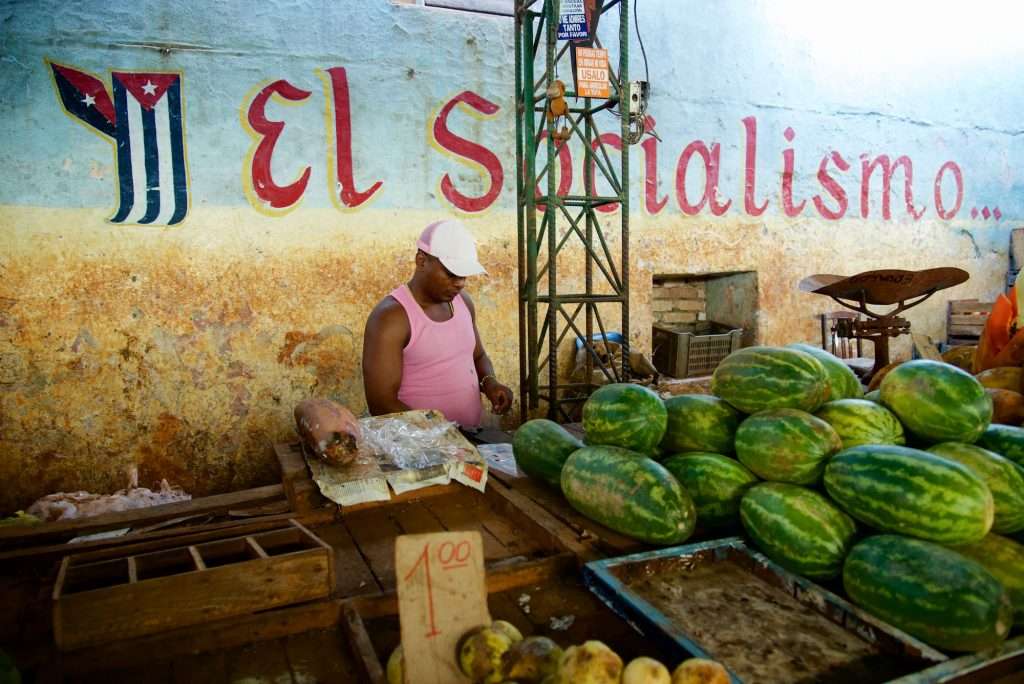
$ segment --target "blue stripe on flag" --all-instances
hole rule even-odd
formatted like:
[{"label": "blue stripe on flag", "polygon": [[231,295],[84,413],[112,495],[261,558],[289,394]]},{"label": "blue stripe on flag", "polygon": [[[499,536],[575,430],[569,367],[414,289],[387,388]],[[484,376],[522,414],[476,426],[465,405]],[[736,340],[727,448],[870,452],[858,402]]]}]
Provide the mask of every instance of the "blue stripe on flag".
[{"label": "blue stripe on flag", "polygon": [[159,170],[159,154],[155,116],[155,110],[140,107],[143,126],[143,148],[145,156],[145,168],[147,195],[146,200],[147,206],[145,215],[138,222],[142,224],[152,223],[160,214],[160,192],[161,180]]},{"label": "blue stripe on flag", "polygon": [[169,222],[170,226],[182,221],[188,209],[187,179],[183,140],[181,96],[181,82],[179,77],[168,90],[166,96],[168,98],[172,156],[174,176],[173,180],[175,211]]},{"label": "blue stripe on flag", "polygon": [[119,197],[120,205],[116,214],[110,221],[116,223],[123,222],[129,214],[134,204],[134,194],[132,182],[133,174],[131,158],[131,151],[130,132],[128,124],[127,103],[127,91],[117,78],[112,78],[112,90],[116,114],[119,124],[116,128],[117,156],[117,162],[119,182]]}]

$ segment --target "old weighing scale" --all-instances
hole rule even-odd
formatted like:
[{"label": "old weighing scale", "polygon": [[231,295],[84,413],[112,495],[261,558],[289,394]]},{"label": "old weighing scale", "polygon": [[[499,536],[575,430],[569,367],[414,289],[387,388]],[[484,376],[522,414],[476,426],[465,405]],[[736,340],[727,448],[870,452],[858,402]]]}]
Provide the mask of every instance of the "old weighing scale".
[{"label": "old weighing scale", "polygon": [[[871,372],[871,376],[889,363],[889,338],[910,333],[910,322],[898,315],[925,301],[938,291],[961,284],[969,279],[969,274],[960,268],[942,267],[917,271],[886,269],[863,272],[852,276],[817,274],[803,279],[799,284],[799,290],[828,296],[843,306],[866,315],[866,320],[843,318],[835,320],[837,337],[863,339],[873,342],[875,362]],[[869,305],[889,306],[896,305],[894,309],[881,313],[868,309]]]}]

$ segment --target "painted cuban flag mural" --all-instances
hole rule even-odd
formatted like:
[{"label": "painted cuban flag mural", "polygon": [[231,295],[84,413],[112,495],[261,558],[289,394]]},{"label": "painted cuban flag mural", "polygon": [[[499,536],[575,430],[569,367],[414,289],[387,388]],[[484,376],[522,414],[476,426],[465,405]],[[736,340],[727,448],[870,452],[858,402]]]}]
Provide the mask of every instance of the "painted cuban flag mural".
[{"label": "painted cuban flag mural", "polygon": [[180,73],[156,73],[112,72],[110,92],[102,80],[84,71],[50,62],[50,67],[59,97],[66,112],[115,144],[118,179],[118,206],[110,221],[116,223],[174,225],[184,220],[188,209],[188,176],[185,152]]}]

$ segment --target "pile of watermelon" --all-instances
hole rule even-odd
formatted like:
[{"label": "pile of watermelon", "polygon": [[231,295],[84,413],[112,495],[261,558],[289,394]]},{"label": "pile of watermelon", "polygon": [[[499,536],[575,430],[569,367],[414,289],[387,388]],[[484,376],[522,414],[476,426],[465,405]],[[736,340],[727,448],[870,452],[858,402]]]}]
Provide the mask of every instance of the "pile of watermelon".
[{"label": "pile of watermelon", "polygon": [[785,568],[814,580],[840,579],[848,597],[865,610],[936,647],[952,651],[973,651],[998,645],[1015,625],[1024,627],[1024,428],[993,424],[993,399],[976,377],[950,364],[922,359],[901,364],[888,372],[875,397],[865,397],[861,383],[841,360],[820,349],[804,345],[743,348],[723,360],[712,377],[712,395],[680,395],[663,401],[646,387],[628,384],[607,385],[594,393],[583,407],[583,442],[548,420],[529,421],[516,432],[514,450],[521,470],[560,489],[569,503],[584,515],[619,532],[652,544],[679,544],[696,531],[711,535],[742,530],[757,548]]}]

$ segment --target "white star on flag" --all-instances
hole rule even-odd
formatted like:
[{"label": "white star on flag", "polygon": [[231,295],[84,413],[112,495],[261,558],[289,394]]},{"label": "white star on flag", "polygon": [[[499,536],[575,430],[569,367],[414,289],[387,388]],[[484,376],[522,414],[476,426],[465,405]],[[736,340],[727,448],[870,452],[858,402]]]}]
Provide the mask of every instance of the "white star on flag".
[{"label": "white star on flag", "polygon": [[155,95],[156,87],[151,81],[147,80],[146,84],[142,85],[142,89],[146,95],[151,95],[149,96]]},{"label": "white star on flag", "polygon": [[86,94],[86,95],[82,101],[86,106],[94,106],[96,101],[94,96],[90,94]]}]

